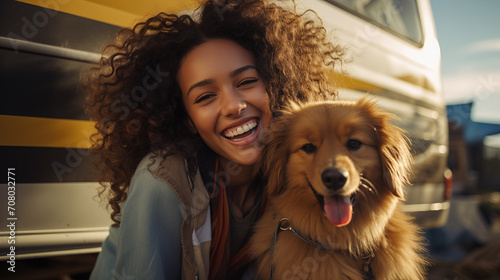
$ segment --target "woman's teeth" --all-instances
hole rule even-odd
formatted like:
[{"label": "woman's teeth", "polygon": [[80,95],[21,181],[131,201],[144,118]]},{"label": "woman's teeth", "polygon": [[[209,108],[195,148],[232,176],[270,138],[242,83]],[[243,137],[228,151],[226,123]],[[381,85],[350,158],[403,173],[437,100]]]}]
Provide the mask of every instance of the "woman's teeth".
[{"label": "woman's teeth", "polygon": [[232,128],[232,129],[225,132],[224,135],[225,137],[230,138],[243,134],[253,129],[257,126],[257,122],[256,120],[252,120],[236,128]]}]

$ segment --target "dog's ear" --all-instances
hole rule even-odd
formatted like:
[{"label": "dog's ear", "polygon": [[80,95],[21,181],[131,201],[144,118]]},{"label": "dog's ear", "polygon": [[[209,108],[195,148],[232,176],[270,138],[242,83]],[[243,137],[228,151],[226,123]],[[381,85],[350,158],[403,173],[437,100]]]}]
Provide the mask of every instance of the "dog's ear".
[{"label": "dog's ear", "polygon": [[279,194],[284,191],[286,182],[286,166],[288,159],[288,147],[286,139],[287,139],[288,129],[292,116],[289,114],[282,112],[280,116],[276,118],[270,126],[266,133],[266,137],[264,143],[264,147],[259,162],[260,171],[266,187],[267,194],[270,196],[274,196]]},{"label": "dog's ear", "polygon": [[394,195],[401,199],[405,198],[405,185],[409,184],[409,178],[413,162],[413,158],[409,146],[409,141],[405,131],[390,122],[390,121],[398,118],[393,115],[377,109],[375,103],[366,99],[362,99],[362,103],[366,110],[370,112],[371,117],[378,140],[378,146],[381,159],[383,178],[385,184],[391,191]]},{"label": "dog's ear", "polygon": [[413,159],[409,147],[407,138],[403,130],[386,120],[386,125],[384,125],[379,133],[380,149],[384,182],[389,188],[395,196],[404,199],[405,195],[405,185],[409,184],[409,177]]}]

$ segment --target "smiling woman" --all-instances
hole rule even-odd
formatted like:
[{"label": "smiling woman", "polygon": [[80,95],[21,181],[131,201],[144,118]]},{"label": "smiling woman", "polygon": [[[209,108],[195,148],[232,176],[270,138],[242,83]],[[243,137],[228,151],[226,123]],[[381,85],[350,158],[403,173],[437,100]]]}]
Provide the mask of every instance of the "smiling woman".
[{"label": "smiling woman", "polygon": [[[251,227],[262,213],[266,200],[256,162],[261,152],[265,131],[272,119],[273,111],[284,107],[290,101],[306,101],[316,97],[331,98],[336,92],[331,79],[335,67],[342,57],[344,49],[329,42],[325,31],[314,13],[301,14],[261,0],[239,1],[206,1],[195,12],[195,16],[161,13],[134,27],[120,31],[118,42],[105,50],[99,65],[89,71],[86,81],[90,88],[86,108],[96,125],[98,132],[92,151],[99,157],[103,195],[108,195],[114,223],[93,271],[91,279],[110,279],[118,273],[145,279],[216,279],[239,278],[249,266],[247,242]],[[145,82],[153,69],[162,74],[155,87]],[[134,99],[141,87],[140,100]]]},{"label": "smiling woman", "polygon": [[236,43],[225,39],[212,39],[196,47],[187,54],[182,61],[178,76],[179,84],[183,94],[183,99],[192,129],[198,133],[203,140],[214,152],[218,154],[222,164],[226,165],[230,160],[245,165],[253,165],[257,160],[261,147],[260,141],[272,117],[269,108],[269,99],[267,95],[265,86],[257,71],[252,54]]}]

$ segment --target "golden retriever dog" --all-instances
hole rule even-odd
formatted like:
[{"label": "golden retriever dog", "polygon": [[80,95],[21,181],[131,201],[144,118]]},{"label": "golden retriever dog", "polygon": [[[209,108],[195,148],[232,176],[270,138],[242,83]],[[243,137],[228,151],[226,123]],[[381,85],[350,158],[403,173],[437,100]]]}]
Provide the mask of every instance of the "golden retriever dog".
[{"label": "golden retriever dog", "polygon": [[404,190],[412,164],[412,158],[404,131],[389,122],[393,116],[378,109],[375,104],[366,97],[357,102],[337,101],[315,102],[303,105],[295,105],[284,111],[271,126],[261,160],[263,176],[267,182],[266,190],[269,200],[266,211],[255,227],[255,233],[250,241],[252,257],[256,260],[258,279],[375,279],[379,280],[424,279],[426,260],[420,255],[424,252],[418,227],[412,223],[412,219],[400,210],[400,202],[404,197]]}]

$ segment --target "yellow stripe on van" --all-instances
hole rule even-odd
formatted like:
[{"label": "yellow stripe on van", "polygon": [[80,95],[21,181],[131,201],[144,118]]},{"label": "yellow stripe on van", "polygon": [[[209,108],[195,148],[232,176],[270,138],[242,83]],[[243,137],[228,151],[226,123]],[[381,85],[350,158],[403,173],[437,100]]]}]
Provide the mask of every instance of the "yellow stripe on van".
[{"label": "yellow stripe on van", "polygon": [[349,89],[353,90],[364,91],[373,93],[377,93],[382,91],[382,88],[373,84],[354,78],[346,75],[335,72],[333,72],[331,77],[332,81],[334,81],[339,88]]},{"label": "yellow stripe on van", "polygon": [[176,13],[186,10],[191,10],[196,8],[199,4],[200,0],[150,0],[134,1],[112,0],[51,0],[47,1],[33,0],[17,0],[25,3],[51,9],[102,22],[122,27],[130,27],[147,17],[155,15],[159,12]]},{"label": "yellow stripe on van", "polygon": [[1,133],[0,140],[0,146],[14,146],[37,147],[68,148],[81,148],[85,149],[91,146],[90,136],[95,133],[95,122],[91,121],[62,119],[44,118],[20,116],[0,115],[0,129]]}]

